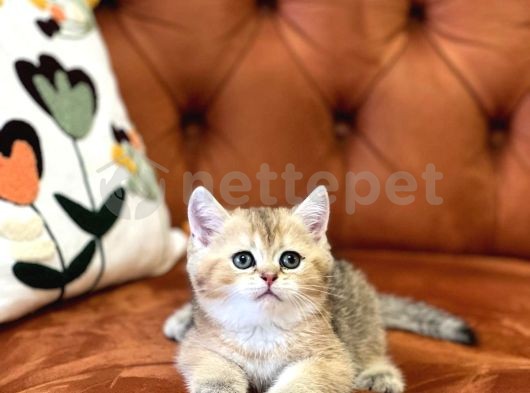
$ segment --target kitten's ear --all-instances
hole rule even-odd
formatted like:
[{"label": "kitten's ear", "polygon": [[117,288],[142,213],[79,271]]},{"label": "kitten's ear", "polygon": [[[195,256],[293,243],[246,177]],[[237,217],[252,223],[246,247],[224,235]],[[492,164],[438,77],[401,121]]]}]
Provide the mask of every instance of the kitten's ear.
[{"label": "kitten's ear", "polygon": [[294,209],[294,214],[300,217],[308,229],[313,235],[316,240],[320,240],[324,235],[327,229],[330,211],[329,199],[326,187],[322,186],[319,186],[299,205]]},{"label": "kitten's ear", "polygon": [[198,241],[202,246],[208,246],[213,236],[221,230],[225,220],[228,216],[227,212],[206,188],[200,186],[195,189],[191,195],[188,206],[188,218],[193,239]]}]

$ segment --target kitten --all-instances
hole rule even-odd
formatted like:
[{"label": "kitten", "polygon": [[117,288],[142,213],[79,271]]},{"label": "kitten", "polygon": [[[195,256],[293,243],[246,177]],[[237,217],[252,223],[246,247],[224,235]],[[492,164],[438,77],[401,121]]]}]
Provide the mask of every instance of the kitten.
[{"label": "kitten", "polygon": [[187,268],[193,289],[194,299],[168,319],[164,328],[166,335],[182,341],[177,363],[192,393],[245,393],[249,390],[272,393],[349,393],[354,389],[364,389],[388,393],[402,393],[405,385],[401,372],[386,355],[385,326],[468,344],[474,342],[474,335],[465,322],[445,312],[426,305],[388,295],[377,295],[363,275],[348,262],[333,260],[326,236],[329,214],[329,201],[326,189],[322,186],[317,188],[299,205],[293,208],[260,208],[225,210],[204,187],[197,188],[191,196],[188,213],[192,236],[189,243]]}]

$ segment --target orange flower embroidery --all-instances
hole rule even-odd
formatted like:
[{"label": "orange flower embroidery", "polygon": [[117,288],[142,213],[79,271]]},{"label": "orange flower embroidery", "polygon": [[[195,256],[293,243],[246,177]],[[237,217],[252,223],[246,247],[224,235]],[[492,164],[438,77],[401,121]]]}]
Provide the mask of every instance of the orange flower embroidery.
[{"label": "orange flower embroidery", "polygon": [[36,159],[32,147],[26,142],[22,141],[18,141],[14,143],[11,156],[7,158],[0,155],[0,198],[7,200],[20,205],[29,205],[35,200],[38,194],[39,186],[39,178],[36,166]]},{"label": "orange flower embroidery", "polygon": [[30,125],[21,121],[9,121],[0,132],[0,198],[19,205],[29,205],[33,203],[37,197],[39,190],[39,180],[42,174],[42,160],[39,140],[36,133]]}]

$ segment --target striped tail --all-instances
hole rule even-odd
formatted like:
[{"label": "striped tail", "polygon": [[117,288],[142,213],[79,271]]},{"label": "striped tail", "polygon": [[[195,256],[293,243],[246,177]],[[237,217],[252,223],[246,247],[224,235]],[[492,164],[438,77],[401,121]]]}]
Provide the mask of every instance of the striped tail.
[{"label": "striped tail", "polygon": [[438,339],[450,341],[466,345],[474,345],[478,342],[474,332],[465,321],[447,312],[422,302],[417,302],[409,299],[387,294],[380,294],[379,298],[382,316],[385,328],[403,330]]}]

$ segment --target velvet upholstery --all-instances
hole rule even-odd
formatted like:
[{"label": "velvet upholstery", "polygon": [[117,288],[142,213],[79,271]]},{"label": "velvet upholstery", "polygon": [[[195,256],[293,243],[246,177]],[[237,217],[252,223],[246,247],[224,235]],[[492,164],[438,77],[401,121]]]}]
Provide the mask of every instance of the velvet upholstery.
[{"label": "velvet upholstery", "polygon": [[[452,393],[456,392],[499,393],[519,393],[527,391],[530,372],[530,285],[530,263],[515,259],[404,252],[340,250],[338,254],[353,261],[367,273],[368,277],[380,290],[419,298],[465,316],[479,333],[480,344],[473,348],[433,340],[401,332],[390,332],[389,337],[391,355],[403,370],[408,382],[408,392]],[[186,301],[191,296],[186,280],[184,263],[180,263],[167,275],[104,291],[101,295],[68,301],[65,306],[42,311],[37,315],[6,326],[0,333],[3,366],[0,370],[0,391],[5,392],[150,392],[185,392],[181,377],[171,365],[177,346],[164,338],[161,329],[164,319],[176,306]]]},{"label": "velvet upholstery", "polygon": [[[280,175],[289,162],[306,177],[295,185],[296,195],[304,195],[309,177],[322,170],[332,173],[339,183],[330,187],[337,199],[333,213],[331,232],[334,245],[340,247],[387,248],[530,256],[530,207],[525,203],[530,192],[530,94],[530,2],[523,0],[268,0],[120,1],[114,10],[99,16],[125,99],[157,162],[164,167],[168,198],[176,223],[184,219],[183,173],[205,171],[212,174],[217,197],[223,175],[232,171],[243,171],[251,180],[250,204],[260,204],[259,182],[255,177],[263,163]],[[347,172],[371,171],[383,185],[392,173],[409,171],[419,183],[414,204],[398,206],[383,196],[367,206],[358,204],[354,215],[345,214]],[[437,183],[437,194],[445,200],[440,206],[426,203],[426,188],[421,176],[429,163],[444,175]],[[284,183],[280,176],[270,184],[271,193],[280,205],[285,202]],[[357,185],[361,196],[369,192],[364,181]]]},{"label": "velvet upholstery", "polygon": [[[380,290],[427,301],[465,317],[477,331],[480,344],[473,349],[398,332],[389,333],[390,353],[404,371],[410,392],[524,392],[530,388],[530,203],[530,1],[524,0],[120,0],[114,7],[99,9],[98,17],[129,112],[145,139],[150,154],[160,166],[175,224],[185,220],[185,172],[205,171],[212,175],[214,193],[220,198],[222,177],[232,171],[242,171],[250,178],[251,188],[236,195],[249,195],[248,206],[262,203],[257,175],[263,163],[280,175],[289,163],[304,175],[293,187],[297,196],[305,195],[309,177],[320,171],[329,171],[339,183],[329,185],[335,199],[329,237],[339,254],[354,261]],[[165,316],[191,296],[181,262],[170,274],[105,291],[99,295],[78,300],[0,328],[0,392],[185,392],[181,378],[171,366],[175,347],[160,334]],[[348,172],[357,173],[372,172],[383,186],[392,173],[408,171],[418,182],[414,203],[398,206],[383,195],[371,204],[356,204],[355,214],[347,214]],[[429,190],[421,176],[430,163],[444,176],[436,182],[441,204],[427,203]],[[275,205],[286,203],[286,186],[280,176],[269,184]],[[359,182],[357,191],[363,196],[370,192],[366,183]]]}]

